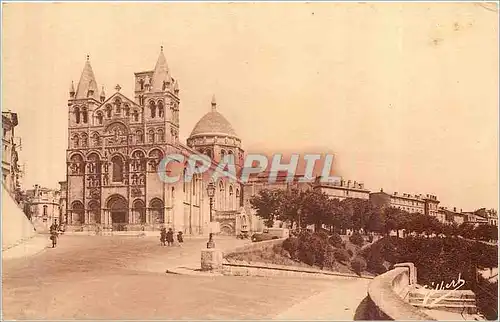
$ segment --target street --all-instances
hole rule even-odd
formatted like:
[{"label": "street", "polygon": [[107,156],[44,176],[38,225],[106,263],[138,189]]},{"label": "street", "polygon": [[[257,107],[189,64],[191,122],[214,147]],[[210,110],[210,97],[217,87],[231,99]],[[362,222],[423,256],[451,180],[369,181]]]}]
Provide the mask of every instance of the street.
[{"label": "street", "polygon": [[[199,259],[199,251],[206,243],[206,239],[188,239],[182,247],[161,247],[157,237],[141,237],[62,236],[56,249],[46,249],[43,253],[26,258],[3,261],[3,319],[238,319],[269,319],[316,294],[332,288],[332,281],[316,279],[244,277],[203,277],[165,274],[165,269],[169,266]],[[234,243],[233,238],[219,243]]]}]

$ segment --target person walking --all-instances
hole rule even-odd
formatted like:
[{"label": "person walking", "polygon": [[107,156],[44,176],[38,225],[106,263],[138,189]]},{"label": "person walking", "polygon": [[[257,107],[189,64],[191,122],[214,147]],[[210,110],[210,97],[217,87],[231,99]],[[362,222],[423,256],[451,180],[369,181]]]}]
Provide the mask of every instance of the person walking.
[{"label": "person walking", "polygon": [[167,232],[165,227],[164,226],[161,230],[160,234],[160,238],[161,246],[166,246],[167,236]]},{"label": "person walking", "polygon": [[179,244],[179,246],[182,246],[183,240],[183,234],[180,230],[177,235],[177,240]]},{"label": "person walking", "polygon": [[167,231],[166,238],[167,244],[168,246],[172,246],[174,242],[174,234],[172,228],[169,228],[168,233]]},{"label": "person walking", "polygon": [[52,248],[55,248],[57,244],[58,234],[58,227],[57,222],[54,222],[50,227],[50,239],[52,242]]}]

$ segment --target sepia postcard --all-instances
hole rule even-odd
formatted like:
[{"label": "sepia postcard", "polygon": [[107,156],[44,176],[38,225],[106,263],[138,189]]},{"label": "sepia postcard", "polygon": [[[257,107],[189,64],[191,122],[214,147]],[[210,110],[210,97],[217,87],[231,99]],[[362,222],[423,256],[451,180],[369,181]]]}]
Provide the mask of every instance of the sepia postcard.
[{"label": "sepia postcard", "polygon": [[277,2],[48,2],[2,1],[2,309],[2,320],[300,320],[309,321],[398,320],[479,321],[498,319],[498,260],[499,2]]}]

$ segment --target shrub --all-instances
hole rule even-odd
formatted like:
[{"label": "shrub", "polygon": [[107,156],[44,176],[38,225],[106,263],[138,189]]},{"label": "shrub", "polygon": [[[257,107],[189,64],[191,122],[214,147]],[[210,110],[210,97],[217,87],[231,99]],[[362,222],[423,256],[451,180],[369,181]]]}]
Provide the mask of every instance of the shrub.
[{"label": "shrub", "polygon": [[341,236],[337,233],[334,233],[329,239],[329,243],[333,246],[337,248],[340,248],[342,245],[342,240]]},{"label": "shrub", "polygon": [[384,261],[384,257],[382,256],[382,252],[380,248],[378,247],[372,247],[371,251],[370,252],[366,254],[367,270],[374,273],[379,274],[385,273],[387,270],[385,266],[383,265]]},{"label": "shrub", "polygon": [[347,250],[347,251],[349,255],[349,257],[352,257],[354,254],[352,250],[350,249]]},{"label": "shrub", "polygon": [[364,242],[364,240],[360,233],[356,231],[349,237],[350,242],[358,246],[362,246]]},{"label": "shrub", "polygon": [[324,240],[328,240],[329,238],[328,234],[324,231],[323,230],[316,233],[313,234],[318,237],[319,237],[319,238]]},{"label": "shrub", "polygon": [[283,242],[282,246],[284,250],[288,251],[292,259],[297,259],[298,255],[299,245],[299,239],[295,237],[289,237]]},{"label": "shrub", "polygon": [[366,262],[362,257],[358,256],[351,261],[351,266],[355,273],[361,276],[361,273],[365,270],[367,266]]},{"label": "shrub", "polygon": [[335,248],[334,248],[330,245],[328,245],[325,250],[323,258],[322,268],[333,269],[335,268],[335,260],[336,262],[335,253]]},{"label": "shrub", "polygon": [[335,259],[339,262],[343,263],[347,263],[349,261],[350,257],[348,251],[344,249],[335,249],[334,253]]},{"label": "shrub", "polygon": [[299,260],[311,266],[313,266],[314,265],[316,261],[316,257],[314,253],[314,250],[308,249],[304,249],[299,252]]}]

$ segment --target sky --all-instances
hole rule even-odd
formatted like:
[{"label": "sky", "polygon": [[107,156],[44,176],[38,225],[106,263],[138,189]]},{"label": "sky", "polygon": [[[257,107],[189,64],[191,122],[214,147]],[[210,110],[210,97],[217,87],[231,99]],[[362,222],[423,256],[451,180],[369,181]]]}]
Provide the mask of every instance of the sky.
[{"label": "sky", "polygon": [[233,125],[247,152],[334,152],[335,172],[348,180],[362,182],[372,191],[436,194],[442,205],[470,210],[482,207],[498,208],[498,11],[495,5],[472,3],[51,3],[3,3],[2,64],[2,109],[17,112],[20,121],[15,133],[22,139],[21,159],[26,165],[23,186],[28,189],[35,184],[56,188],[65,175],[69,87],[72,80],[76,86],[88,53],[99,87],[104,86],[108,96],[114,93],[116,84],[120,84],[122,93],[133,98],[134,72],[153,69],[162,45],[172,74],[180,84],[180,139],[185,141],[197,121],[210,110],[211,96],[216,95],[219,110]]}]

